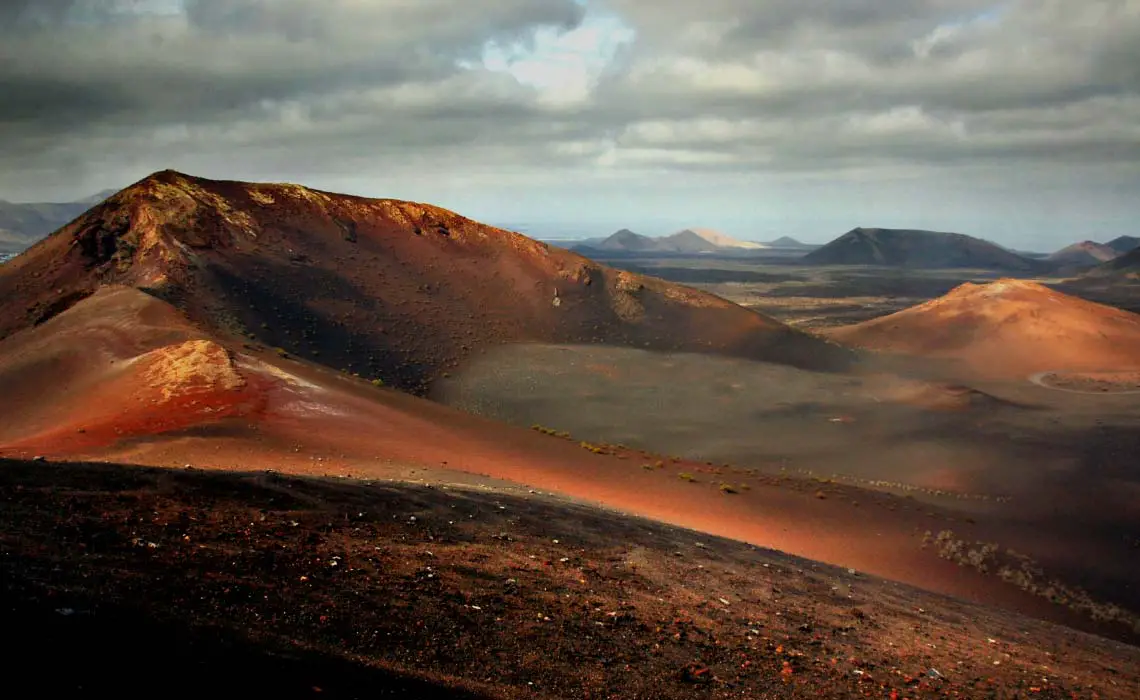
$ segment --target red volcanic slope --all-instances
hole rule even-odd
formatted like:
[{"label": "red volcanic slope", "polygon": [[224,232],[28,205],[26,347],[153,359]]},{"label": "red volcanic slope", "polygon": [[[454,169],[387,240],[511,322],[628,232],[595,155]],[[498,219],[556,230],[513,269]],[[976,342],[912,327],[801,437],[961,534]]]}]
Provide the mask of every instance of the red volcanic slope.
[{"label": "red volcanic slope", "polygon": [[[0,342],[0,390],[7,399],[0,411],[0,456],[13,457],[83,458],[162,466],[249,470],[269,469],[306,474],[487,483],[497,480],[562,493],[661,520],[871,572],[975,600],[1001,602],[1027,612],[1041,612],[1041,603],[1001,583],[945,562],[922,550],[916,532],[929,525],[924,512],[900,513],[891,497],[866,493],[857,495],[836,493],[833,502],[816,499],[814,482],[795,489],[741,473],[728,475],[699,463],[682,462],[647,471],[641,464],[658,458],[643,454],[597,455],[574,443],[481,418],[298,360],[257,352],[252,345],[228,349],[203,334],[165,302],[132,288],[108,286],[44,323]],[[753,487],[728,497],[718,483],[748,479]],[[876,536],[851,538],[859,528],[871,528]],[[697,474],[698,484],[677,478],[683,471]]]},{"label": "red volcanic slope", "polygon": [[1114,370],[1140,367],[1140,316],[1057,292],[1034,282],[1005,279],[986,284],[965,283],[942,297],[887,316],[830,331],[830,336],[843,342],[881,351],[962,360],[981,374],[1017,376],[1048,370]]},{"label": "red volcanic slope", "polygon": [[[34,316],[10,315],[24,321],[0,343],[0,454],[7,457],[81,457],[142,464],[282,471],[375,478],[498,479],[559,492],[677,524],[740,539],[906,581],[940,591],[1037,612],[1042,603],[998,581],[938,559],[920,549],[917,534],[930,525],[924,512],[898,512],[888,496],[835,492],[835,500],[817,499],[814,485],[801,490],[683,462],[649,470],[640,467],[649,455],[597,456],[573,443],[468,415],[391,389],[381,388],[302,359],[288,358],[197,323],[157,296],[111,280],[132,280],[175,298],[195,314],[241,307],[233,296],[211,296],[222,254],[142,231],[137,239],[124,239],[131,255],[118,255],[124,241],[95,238],[70,237],[88,230],[79,222],[32,252],[40,256],[59,246],[59,258],[37,271],[23,257],[5,283],[28,299],[34,294],[33,279],[54,282],[41,290]],[[708,300],[709,308],[638,295],[664,307],[675,302],[695,316],[707,308],[737,316],[715,298],[692,293],[694,301]],[[719,482],[749,479],[754,487],[728,497]],[[954,529],[976,539],[995,537],[960,522]],[[690,292],[646,279],[662,295]],[[89,292],[88,296],[57,313],[62,301]],[[699,484],[678,478],[683,470],[698,474]],[[593,267],[600,280],[620,274]],[[214,329],[235,321],[214,318]],[[852,537],[853,532],[875,532],[875,537]],[[502,340],[485,334],[483,342]]]},{"label": "red volcanic slope", "polygon": [[663,281],[605,267],[573,253],[424,204],[329,194],[298,186],[209,181],[164,170],[115,195],[0,270],[0,297],[7,301],[0,315],[0,338],[41,322],[107,283],[141,288],[174,304],[201,326],[226,338],[252,339],[328,366],[417,390],[473,353],[494,344],[516,342],[607,343],[673,350],[727,353],[827,370],[846,367],[851,353],[714,296]]}]

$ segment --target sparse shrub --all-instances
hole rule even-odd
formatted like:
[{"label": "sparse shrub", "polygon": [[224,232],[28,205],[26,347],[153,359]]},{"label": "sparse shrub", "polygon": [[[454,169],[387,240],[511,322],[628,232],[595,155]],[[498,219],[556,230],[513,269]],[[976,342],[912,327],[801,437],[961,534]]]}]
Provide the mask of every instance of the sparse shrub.
[{"label": "sparse shrub", "polygon": [[730,494],[735,494],[739,493],[736,487],[730,484],[726,483],[721,483],[719,488],[723,493]]},{"label": "sparse shrub", "polygon": [[641,467],[642,469],[651,471],[655,469],[653,465],[649,464],[642,464]]},{"label": "sparse shrub", "polygon": [[824,500],[828,497],[827,496],[822,490],[817,490],[814,495],[817,499]]},{"label": "sparse shrub", "polygon": [[287,351],[282,348],[278,347],[273,349],[277,355],[282,358],[286,358],[289,356]]},{"label": "sparse shrub", "polygon": [[370,383],[375,387],[380,387],[384,386],[384,383],[382,379],[378,378],[373,378]]},{"label": "sparse shrub", "polygon": [[1044,570],[1029,557],[1010,549],[1002,551],[996,543],[975,542],[971,544],[955,537],[953,531],[943,530],[935,536],[928,530],[923,536],[923,547],[934,544],[939,557],[952,561],[961,566],[969,566],[983,573],[994,572],[1000,580],[1016,586],[1026,592],[1087,615],[1094,620],[1117,623],[1129,626],[1136,632],[1140,632],[1140,617],[1111,603],[1102,603],[1094,600],[1088,592],[1078,587],[1071,587],[1055,579],[1048,579]]},{"label": "sparse shrub", "polygon": [[696,478],[690,473],[686,472],[678,473],[678,478],[679,478],[685,481],[692,482],[697,482]]}]

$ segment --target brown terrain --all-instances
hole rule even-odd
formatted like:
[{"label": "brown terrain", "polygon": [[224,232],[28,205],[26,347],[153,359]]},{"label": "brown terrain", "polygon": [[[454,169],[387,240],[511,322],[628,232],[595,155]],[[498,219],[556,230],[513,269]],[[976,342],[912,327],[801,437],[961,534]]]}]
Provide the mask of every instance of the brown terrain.
[{"label": "brown terrain", "polygon": [[11,673],[5,689],[17,695],[68,696],[99,693],[119,697],[194,696],[468,698],[1023,698],[1131,700],[1140,692],[1140,649],[1065,628],[931,594],[857,572],[520,490],[305,479],[270,472],[236,473],[0,461],[0,561],[1,621],[15,644],[5,658],[15,668],[42,668],[46,658],[67,665],[54,673]]},{"label": "brown terrain", "polygon": [[[167,171],[139,181],[0,268],[0,439],[7,518],[0,549],[18,622],[36,627],[47,618],[83,636],[159,622],[217,630],[263,668],[344,669],[345,685],[377,678],[439,697],[672,697],[704,685],[722,697],[985,696],[1129,697],[1137,683],[1136,650],[951,599],[928,596],[878,580],[881,576],[1127,641],[1140,636],[1140,617],[1115,603],[1138,597],[1119,542],[1063,547],[1066,567],[1098,562],[1091,576],[1057,579],[1011,547],[986,548],[1017,530],[995,515],[844,483],[712,462],[698,454],[670,457],[656,449],[571,439],[559,430],[510,425],[416,397],[506,350],[570,343],[606,350],[708,358],[756,377],[755,399],[770,403],[785,381],[933,416],[985,413],[1017,404],[968,387],[899,376],[847,349],[700,291],[625,272],[428,205],[333,195],[295,186],[206,181]],[[783,564],[787,590],[815,609],[792,629],[764,595],[744,594],[777,561],[747,545],[770,547],[853,570],[876,603],[876,632],[851,640],[851,598],[829,607],[814,595],[840,585]],[[286,498],[271,478],[55,464],[57,459],[350,478],[352,482],[285,481],[299,496]],[[530,513],[516,533],[499,523],[451,535],[442,523],[449,509],[490,508]],[[597,505],[706,533],[712,550],[673,556],[675,531],[597,510]],[[555,523],[580,535],[580,552],[522,551],[550,535]],[[636,390],[605,362],[580,366],[621,394]],[[621,556],[597,582],[558,566]],[[743,632],[698,604],[717,590]],[[863,413],[836,413],[825,423],[831,430],[861,430]],[[431,528],[412,536],[399,510],[413,505]],[[522,598],[493,595],[508,577],[535,586]],[[684,376],[671,366],[647,379],[655,387]],[[203,664],[221,663],[221,652],[196,641]],[[533,388],[547,383],[535,362],[524,380]],[[913,608],[937,612],[940,622],[925,628]],[[917,648],[914,633],[940,638],[929,651]],[[969,619],[992,619],[1006,641]],[[869,668],[857,648],[882,650]],[[422,561],[425,536],[440,567]],[[458,646],[455,662],[446,660],[440,641]],[[567,391],[565,399],[587,414],[585,399]],[[540,646],[508,646],[515,633]],[[153,633],[186,636],[172,627],[150,627]],[[469,612],[496,611],[495,625]],[[747,656],[754,641],[766,665]]]},{"label": "brown terrain", "polygon": [[1086,240],[1066,247],[1050,255],[1047,260],[1061,266],[1092,267],[1113,259],[1119,256],[1120,252],[1108,245]]},{"label": "brown terrain", "polygon": [[893,353],[962,361],[975,374],[1000,377],[1021,376],[1054,370],[1114,371],[1140,369],[1140,315],[1069,296],[1034,282],[1005,279],[986,284],[965,283],[946,295],[906,310],[858,324],[827,331],[828,337],[856,346]]}]

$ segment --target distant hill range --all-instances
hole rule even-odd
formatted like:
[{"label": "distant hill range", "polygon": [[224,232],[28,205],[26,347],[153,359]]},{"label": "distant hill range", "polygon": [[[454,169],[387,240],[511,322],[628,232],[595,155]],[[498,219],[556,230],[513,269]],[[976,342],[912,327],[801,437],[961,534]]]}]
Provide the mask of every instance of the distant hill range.
[{"label": "distant hill range", "polygon": [[14,203],[0,200],[0,254],[15,254],[21,252],[49,234],[60,228],[116,192],[115,190],[105,190],[89,197],[73,202],[57,203]]},{"label": "distant hill range", "polygon": [[1135,282],[1140,280],[1140,247],[1136,247],[1130,251],[1090,269],[1083,274],[1085,278],[1097,278],[1108,281],[1114,280]]},{"label": "distant hill range", "polygon": [[1085,240],[1066,247],[1048,256],[1048,261],[1064,266],[1092,267],[1108,261],[1117,257],[1122,253],[1108,245],[1099,243],[1089,240]]},{"label": "distant hill range", "polygon": [[765,244],[739,240],[713,230],[704,228],[687,228],[665,237],[651,237],[636,233],[628,229],[622,229],[603,239],[590,239],[578,242],[571,249],[587,252],[593,251],[633,253],[658,253],[691,254],[752,251],[763,250],[769,247]]},{"label": "distant hill range", "polygon": [[765,247],[775,249],[790,249],[813,250],[822,247],[816,244],[810,244],[804,243],[794,238],[788,236],[784,236],[774,240],[762,243]]},{"label": "distant hill range", "polygon": [[962,234],[921,230],[866,228],[858,227],[803,257],[804,262],[819,265],[872,265],[930,269],[949,268],[978,268],[1025,272],[1034,272],[1049,267],[1040,261],[1030,259],[988,241]]},{"label": "distant hill range", "polygon": [[1061,272],[1084,271],[1087,277],[1107,277],[1118,276],[1122,273],[1140,273],[1140,238],[1132,236],[1121,236],[1105,243],[1099,243],[1087,240],[1064,248],[1051,255],[1048,260],[1056,264]]},{"label": "distant hill range", "polygon": [[1121,255],[1131,252],[1140,247],[1140,237],[1130,236],[1124,235],[1107,242],[1104,245]]}]

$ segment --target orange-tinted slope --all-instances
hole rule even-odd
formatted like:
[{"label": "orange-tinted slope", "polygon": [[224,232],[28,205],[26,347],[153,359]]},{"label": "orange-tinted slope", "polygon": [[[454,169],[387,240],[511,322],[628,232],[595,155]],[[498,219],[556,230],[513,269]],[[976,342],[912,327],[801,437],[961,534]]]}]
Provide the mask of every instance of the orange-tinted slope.
[{"label": "orange-tinted slope", "polygon": [[[0,388],[7,400],[0,409],[0,453],[10,456],[87,456],[153,464],[277,469],[296,472],[391,476],[408,466],[432,469],[446,468],[556,490],[671,521],[819,555],[840,556],[849,527],[839,510],[818,508],[818,516],[795,512],[804,504],[813,506],[812,498],[778,493],[761,513],[749,513],[750,495],[730,500],[716,489],[699,488],[666,473],[650,473],[631,461],[591,453],[574,443],[487,420],[297,360],[252,352],[247,345],[228,350],[193,327],[170,305],[136,289],[108,286],[39,326],[22,331],[0,343]],[[896,531],[891,538],[877,539],[875,559],[897,574],[916,576],[915,553],[900,544],[910,533]],[[793,529],[772,513],[781,511],[798,522]],[[872,558],[856,557],[850,565],[865,566]]]},{"label": "orange-tinted slope", "polygon": [[170,305],[135,289],[109,285],[43,324],[13,335],[0,344],[0,393],[6,398],[0,413],[0,439],[13,445],[34,444],[49,450],[66,450],[88,445],[104,445],[144,435],[154,435],[235,415],[245,415],[263,404],[264,378],[243,375],[238,369],[234,354],[195,328]]},{"label": "orange-tinted slope", "polygon": [[664,349],[727,353],[821,369],[845,368],[852,355],[843,349],[791,329],[777,321],[699,291],[602,266],[576,254],[424,204],[322,193],[297,186],[208,181],[164,170],[115,195],[0,270],[0,338],[44,320],[106,283],[144,288],[169,301],[215,333],[252,339],[328,366],[416,390],[483,347],[510,342],[607,343]]},{"label": "orange-tinted slope", "polygon": [[[422,478],[482,482],[495,479],[562,493],[653,518],[907,581],[928,588],[1056,617],[1042,603],[1001,582],[938,559],[920,548],[920,532],[940,522],[968,536],[975,526],[948,512],[935,521],[927,509],[895,498],[834,485],[795,484],[686,461],[653,466],[656,457],[629,451],[600,455],[568,441],[480,418],[299,360],[259,351],[251,344],[226,345],[195,328],[169,304],[132,288],[107,286],[44,323],[0,341],[0,389],[7,400],[0,406],[0,456],[79,457],[158,465],[282,471],[369,478]],[[978,531],[973,537],[1002,539],[998,533]],[[721,482],[732,484],[734,494],[721,489]]]},{"label": "orange-tinted slope", "polygon": [[829,336],[846,343],[887,352],[960,360],[977,372],[991,376],[1020,376],[1048,370],[1114,370],[1140,367],[1140,316],[1063,294],[1036,283],[1005,279],[985,284],[965,283],[942,297],[884,317],[830,331]]}]

